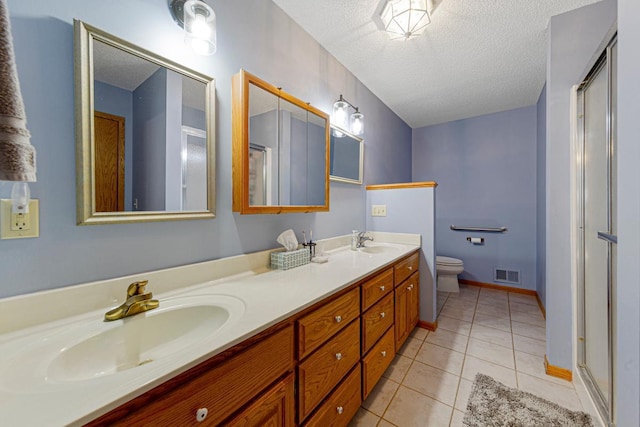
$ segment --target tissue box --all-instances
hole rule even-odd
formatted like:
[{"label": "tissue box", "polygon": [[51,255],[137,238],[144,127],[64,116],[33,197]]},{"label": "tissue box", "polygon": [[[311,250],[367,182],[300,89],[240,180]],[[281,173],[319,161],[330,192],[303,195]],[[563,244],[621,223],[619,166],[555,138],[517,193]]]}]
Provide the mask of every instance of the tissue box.
[{"label": "tissue box", "polygon": [[308,248],[305,248],[288,252],[271,252],[271,268],[285,270],[304,265],[310,263],[310,252]]}]

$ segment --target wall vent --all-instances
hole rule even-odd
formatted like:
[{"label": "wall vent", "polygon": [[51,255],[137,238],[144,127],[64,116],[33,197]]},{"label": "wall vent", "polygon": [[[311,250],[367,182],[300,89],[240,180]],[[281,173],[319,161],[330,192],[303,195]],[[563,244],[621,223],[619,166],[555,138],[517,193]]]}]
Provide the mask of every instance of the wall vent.
[{"label": "wall vent", "polygon": [[501,282],[516,284],[520,284],[520,270],[512,270],[501,268],[494,268],[494,281]]}]

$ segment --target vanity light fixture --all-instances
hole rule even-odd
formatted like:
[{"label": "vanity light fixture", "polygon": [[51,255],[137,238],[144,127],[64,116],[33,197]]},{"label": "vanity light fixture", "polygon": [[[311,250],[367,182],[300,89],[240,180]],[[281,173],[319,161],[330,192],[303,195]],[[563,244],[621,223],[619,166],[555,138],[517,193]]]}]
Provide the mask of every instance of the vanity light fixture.
[{"label": "vanity light fixture", "polygon": [[185,29],[185,43],[189,45],[195,53],[202,55],[211,55],[215,53],[217,45],[216,26],[216,16],[214,10],[203,0],[169,0],[169,7],[176,23]]},{"label": "vanity light fixture", "polygon": [[427,4],[427,0],[385,0],[386,2],[380,13],[380,17],[389,38],[393,40],[408,40],[416,37],[422,34],[425,30],[427,25],[431,22],[428,11]]},{"label": "vanity light fixture", "polygon": [[[338,100],[334,103],[332,116],[331,120],[333,125],[346,130],[350,130],[351,133],[358,136],[364,134],[364,115],[359,111],[358,107],[345,100],[341,94]],[[335,136],[342,137],[342,133],[335,129],[333,131]],[[349,107],[353,108],[355,112],[349,116]]]}]

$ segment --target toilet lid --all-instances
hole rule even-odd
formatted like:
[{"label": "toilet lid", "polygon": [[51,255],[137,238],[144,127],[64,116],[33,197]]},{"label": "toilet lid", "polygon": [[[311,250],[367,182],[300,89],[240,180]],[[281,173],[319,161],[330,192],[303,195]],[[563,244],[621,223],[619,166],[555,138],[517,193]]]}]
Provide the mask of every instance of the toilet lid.
[{"label": "toilet lid", "polygon": [[460,260],[455,258],[443,256],[437,256],[436,259],[436,263],[441,265],[445,265],[458,266],[463,264],[464,263]]}]

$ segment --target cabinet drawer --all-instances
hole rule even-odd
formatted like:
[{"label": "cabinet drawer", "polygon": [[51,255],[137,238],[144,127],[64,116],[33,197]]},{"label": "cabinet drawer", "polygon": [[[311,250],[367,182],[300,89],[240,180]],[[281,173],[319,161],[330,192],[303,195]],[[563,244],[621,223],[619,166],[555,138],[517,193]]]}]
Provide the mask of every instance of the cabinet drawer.
[{"label": "cabinet drawer", "polygon": [[361,404],[361,370],[358,364],[342,383],[327,399],[319,408],[314,415],[310,418],[304,427],[340,427],[347,426],[352,418],[357,412]]},{"label": "cabinet drawer", "polygon": [[[217,366],[204,374],[195,378],[124,418],[115,424],[125,426],[185,426],[189,425],[208,426],[217,425],[247,403],[268,386],[293,368],[294,361],[293,352],[293,326],[288,326]],[[200,424],[196,420],[196,413],[199,408],[208,408],[208,417]]]},{"label": "cabinet drawer", "polygon": [[250,406],[228,423],[225,423],[227,427],[285,427],[294,426],[294,377],[291,373],[288,377],[281,381],[270,389],[254,402]]},{"label": "cabinet drawer", "polygon": [[362,316],[362,350],[363,354],[367,352],[384,333],[394,322],[394,296],[392,292],[373,306]]},{"label": "cabinet drawer", "polygon": [[298,356],[299,360],[303,359],[321,345],[329,338],[342,329],[352,321],[358,317],[360,313],[359,304],[359,288],[356,288],[346,294],[330,302],[298,320]]},{"label": "cabinet drawer", "polygon": [[365,311],[378,301],[378,300],[392,291],[394,285],[393,274],[393,268],[390,268],[366,282],[362,285],[362,311]]},{"label": "cabinet drawer", "polygon": [[306,418],[312,411],[360,359],[360,321],[354,321],[336,336],[319,349],[298,366],[298,413],[300,422]]},{"label": "cabinet drawer", "polygon": [[412,255],[397,263],[394,267],[394,280],[395,286],[397,286],[413,273],[419,270],[419,252],[417,252]]},{"label": "cabinet drawer", "polygon": [[391,363],[394,358],[394,331],[391,327],[380,340],[363,359],[363,399],[366,399],[382,375]]}]

